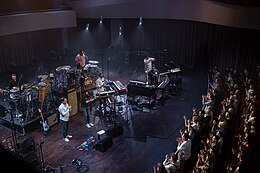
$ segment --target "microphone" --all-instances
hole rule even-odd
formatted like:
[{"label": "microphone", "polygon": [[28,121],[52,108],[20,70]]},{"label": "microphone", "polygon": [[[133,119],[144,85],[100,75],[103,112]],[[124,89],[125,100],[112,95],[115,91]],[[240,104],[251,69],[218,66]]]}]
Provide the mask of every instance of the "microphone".
[{"label": "microphone", "polygon": [[165,64],[166,67],[170,68],[172,67],[167,64]]}]

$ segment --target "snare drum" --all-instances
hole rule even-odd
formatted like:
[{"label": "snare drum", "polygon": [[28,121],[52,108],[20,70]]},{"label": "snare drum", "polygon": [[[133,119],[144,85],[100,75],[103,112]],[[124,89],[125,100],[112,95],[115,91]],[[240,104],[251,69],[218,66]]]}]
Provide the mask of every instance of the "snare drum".
[{"label": "snare drum", "polygon": [[84,80],[84,85],[87,86],[92,84],[93,82],[92,78],[90,77],[86,77]]}]

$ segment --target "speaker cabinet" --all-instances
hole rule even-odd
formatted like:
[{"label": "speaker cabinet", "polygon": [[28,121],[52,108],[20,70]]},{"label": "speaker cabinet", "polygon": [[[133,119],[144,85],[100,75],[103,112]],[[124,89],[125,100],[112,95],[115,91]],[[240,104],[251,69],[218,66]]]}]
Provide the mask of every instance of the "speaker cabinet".
[{"label": "speaker cabinet", "polygon": [[70,89],[72,90],[68,90],[68,101],[69,105],[73,106],[72,107],[72,110],[70,112],[70,116],[74,116],[73,115],[77,114],[78,110],[78,104],[77,97],[77,93],[75,89]]},{"label": "speaker cabinet", "polygon": [[20,147],[21,145],[21,150],[22,154],[26,154],[32,151],[35,151],[36,150],[35,145],[34,139],[31,137],[26,139],[21,143]]},{"label": "speaker cabinet", "polygon": [[47,117],[47,120],[48,124],[50,127],[58,123],[59,116],[57,115],[60,115],[56,112],[52,114]]},{"label": "speaker cabinet", "polygon": [[112,137],[109,136],[97,142],[93,147],[93,149],[94,149],[101,152],[105,152],[110,148],[113,146],[113,142]]},{"label": "speaker cabinet", "polygon": [[25,156],[24,156],[23,160],[24,158],[25,163],[29,164],[27,165],[29,166],[33,168],[34,168],[38,165],[40,164],[39,158],[38,157],[36,153],[36,152],[33,151],[29,153]]},{"label": "speaker cabinet", "polygon": [[107,136],[111,136],[112,138],[122,135],[124,130],[123,131],[123,126],[122,125],[118,125],[110,129],[106,130],[106,132],[105,132]]}]

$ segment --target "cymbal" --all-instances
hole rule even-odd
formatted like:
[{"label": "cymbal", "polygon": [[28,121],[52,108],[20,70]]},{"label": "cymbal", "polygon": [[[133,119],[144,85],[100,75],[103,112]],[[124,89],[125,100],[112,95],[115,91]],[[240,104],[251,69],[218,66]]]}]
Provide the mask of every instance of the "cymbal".
[{"label": "cymbal", "polygon": [[70,66],[59,66],[61,67],[57,67],[56,70],[58,72],[63,71],[67,71],[72,67]]},{"label": "cymbal", "polygon": [[94,60],[89,60],[89,64],[96,65],[100,64],[99,63],[98,61]]}]

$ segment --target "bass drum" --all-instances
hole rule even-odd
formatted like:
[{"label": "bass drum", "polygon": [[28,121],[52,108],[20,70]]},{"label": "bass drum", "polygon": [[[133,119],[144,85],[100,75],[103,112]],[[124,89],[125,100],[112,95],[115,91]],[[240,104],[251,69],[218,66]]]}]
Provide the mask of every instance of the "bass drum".
[{"label": "bass drum", "polygon": [[87,86],[92,85],[93,84],[93,80],[92,77],[86,77],[84,80],[84,85]]}]

